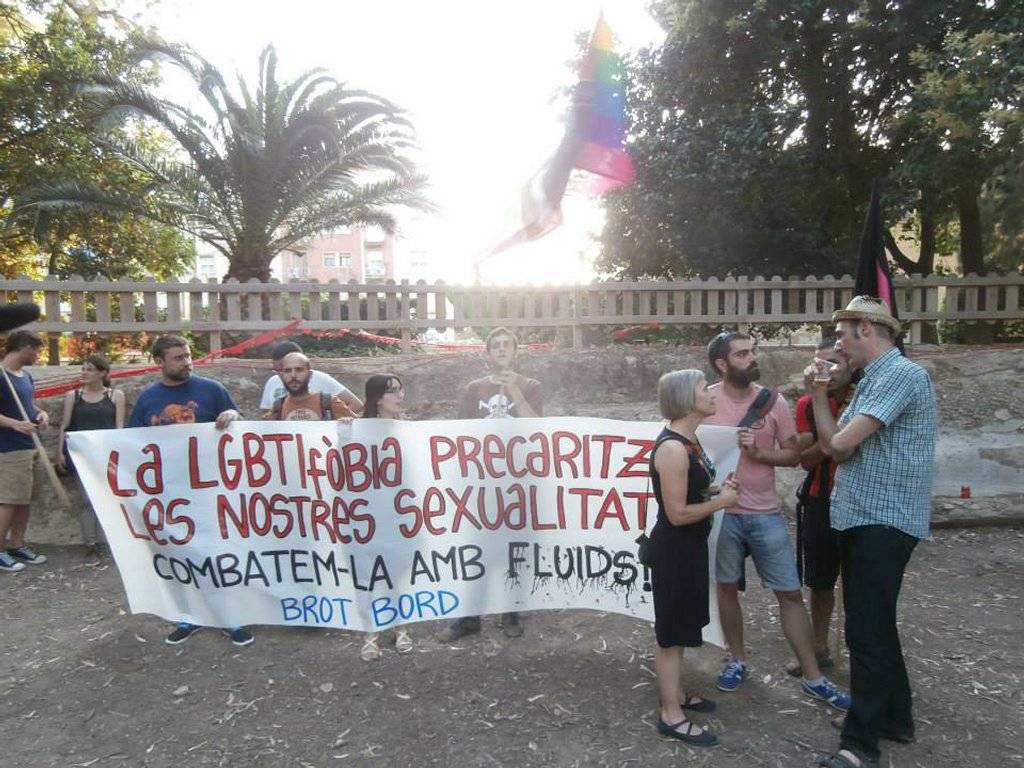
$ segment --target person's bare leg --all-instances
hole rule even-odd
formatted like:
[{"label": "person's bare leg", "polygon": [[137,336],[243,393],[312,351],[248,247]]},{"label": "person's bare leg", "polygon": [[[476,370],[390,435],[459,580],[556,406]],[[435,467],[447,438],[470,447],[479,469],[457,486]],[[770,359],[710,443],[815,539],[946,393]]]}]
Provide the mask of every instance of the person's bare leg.
[{"label": "person's bare leg", "polygon": [[2,545],[6,548],[14,548],[24,546],[30,511],[29,505],[17,505],[12,507],[14,511],[11,518],[11,522],[7,534],[6,544]]},{"label": "person's bare leg", "polygon": [[828,638],[835,601],[834,589],[812,589],[810,594],[811,600],[811,619],[813,631],[815,652],[820,656],[826,655],[828,651]]},{"label": "person's bare leg", "polygon": [[731,658],[745,663],[745,656],[743,622],[743,616],[739,598],[738,584],[717,583],[716,588],[720,621]]},{"label": "person's bare leg", "polygon": [[774,591],[778,600],[782,627],[784,634],[800,664],[803,678],[807,680],[814,680],[822,676],[815,656],[812,629],[800,590],[792,591]]},{"label": "person's bare leg", "polygon": [[15,508],[13,505],[4,504],[0,504],[0,549],[6,549],[7,545],[7,538],[9,530],[11,526]]},{"label": "person's bare leg", "polygon": [[656,644],[654,652],[654,664],[660,699],[660,716],[662,721],[670,726],[686,719],[681,707],[682,697],[682,688],[680,680],[683,650],[681,646],[676,646],[664,648]]}]

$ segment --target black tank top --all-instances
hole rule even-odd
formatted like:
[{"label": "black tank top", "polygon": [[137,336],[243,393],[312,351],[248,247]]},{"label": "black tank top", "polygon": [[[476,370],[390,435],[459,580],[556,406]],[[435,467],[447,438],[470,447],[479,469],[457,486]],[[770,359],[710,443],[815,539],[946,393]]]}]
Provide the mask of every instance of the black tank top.
[{"label": "black tank top", "polygon": [[103,398],[95,402],[86,401],[82,395],[82,390],[76,390],[72,413],[68,431],[78,431],[104,429],[111,429],[116,427],[116,408],[111,395],[112,389],[105,389]]},{"label": "black tank top", "polygon": [[696,523],[685,526],[672,526],[665,514],[659,474],[655,468],[655,458],[658,446],[665,441],[674,440],[683,443],[689,455],[689,462],[687,482],[687,504],[696,504],[706,500],[705,493],[713,481],[715,474],[714,465],[698,443],[693,442],[666,427],[661,433],[651,454],[649,469],[652,487],[658,506],[658,516],[657,521],[661,526],[676,530],[694,528],[702,532],[705,530],[710,531],[712,521],[710,516]]}]

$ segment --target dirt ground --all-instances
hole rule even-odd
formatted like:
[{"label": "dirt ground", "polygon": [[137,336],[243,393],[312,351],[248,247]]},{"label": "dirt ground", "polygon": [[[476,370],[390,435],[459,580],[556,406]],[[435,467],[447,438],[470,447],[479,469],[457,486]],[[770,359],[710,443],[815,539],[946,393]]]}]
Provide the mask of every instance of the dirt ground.
[{"label": "dirt ground", "polygon": [[[403,657],[389,649],[378,663],[358,659],[359,635],[338,631],[259,627],[254,645],[236,649],[220,632],[206,629],[178,648],[162,643],[168,625],[153,617],[127,615],[116,568],[86,566],[76,547],[46,547],[50,563],[0,578],[0,747],[4,766],[50,767],[127,766],[676,766],[807,766],[837,742],[827,707],[807,700],[780,670],[788,657],[770,595],[752,586],[747,604],[752,677],[737,694],[719,694],[712,687],[722,652],[710,646],[688,655],[684,674],[693,691],[715,696],[721,707],[705,721],[720,734],[720,746],[698,751],[656,736],[650,625],[614,615],[563,611],[530,613],[525,638],[507,641],[493,621],[486,622],[483,634],[450,647],[436,642],[437,623],[414,625],[415,652]],[[1024,530],[1002,528],[971,531],[940,531],[914,553],[901,601],[903,642],[915,692],[919,742],[908,746],[884,745],[882,766],[929,768],[1024,764],[1021,632],[1024,628]]]}]

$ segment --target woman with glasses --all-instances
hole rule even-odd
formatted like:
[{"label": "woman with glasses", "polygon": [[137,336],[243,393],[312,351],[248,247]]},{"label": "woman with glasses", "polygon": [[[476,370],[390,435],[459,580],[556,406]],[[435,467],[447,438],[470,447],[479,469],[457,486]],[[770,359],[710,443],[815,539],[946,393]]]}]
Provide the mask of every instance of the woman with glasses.
[{"label": "woman with glasses", "polygon": [[[365,384],[364,408],[362,418],[402,419],[402,407],[404,399],[404,388],[398,376],[387,374],[379,374],[370,377]],[[372,661],[380,658],[382,654],[379,644],[380,633],[368,633],[359,656],[365,661]],[[408,653],[412,651],[413,641],[406,627],[399,627],[396,631],[395,646],[398,653]]]},{"label": "woman with glasses", "polygon": [[658,438],[650,458],[651,483],[658,506],[657,522],[650,536],[651,575],[656,633],[655,666],[660,697],[658,733],[695,746],[710,747],[719,739],[705,727],[689,721],[686,712],[709,713],[717,709],[713,701],[686,694],[680,682],[683,648],[701,646],[703,627],[710,622],[708,537],[711,531],[713,513],[737,503],[739,487],[731,475],[723,481],[720,488],[714,486],[715,468],[696,436],[696,429],[704,418],[715,413],[715,398],[708,391],[703,373],[697,370],[682,370],[664,374],[657,385],[661,415],[669,421]]},{"label": "woman with glasses", "polygon": [[[124,428],[126,409],[124,392],[110,387],[110,363],[103,354],[95,353],[87,357],[82,368],[82,386],[65,394],[62,421],[58,437],[57,470],[63,475],[76,473],[67,450],[66,433],[73,431]],[[94,510],[88,503],[79,510],[79,523],[87,558],[98,562],[102,555],[105,539]]]}]

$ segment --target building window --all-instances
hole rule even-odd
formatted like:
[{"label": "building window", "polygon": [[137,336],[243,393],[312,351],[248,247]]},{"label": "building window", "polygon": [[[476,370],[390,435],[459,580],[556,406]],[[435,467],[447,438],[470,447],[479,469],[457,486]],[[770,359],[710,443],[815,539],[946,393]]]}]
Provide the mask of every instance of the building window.
[{"label": "building window", "polygon": [[382,277],[386,275],[386,267],[383,253],[378,251],[367,252],[366,273],[367,277]]},{"label": "building window", "polygon": [[217,276],[217,270],[215,256],[211,254],[199,254],[197,261],[197,273],[200,278],[213,278]]},{"label": "building window", "polygon": [[322,256],[322,263],[325,268],[351,268],[351,254],[340,252],[325,252]]},{"label": "building window", "polygon": [[308,277],[309,273],[308,266],[308,262],[305,256],[296,256],[293,258],[292,265],[288,271],[288,276],[291,278],[301,278]]}]

